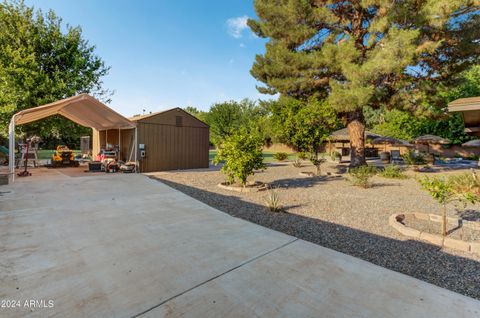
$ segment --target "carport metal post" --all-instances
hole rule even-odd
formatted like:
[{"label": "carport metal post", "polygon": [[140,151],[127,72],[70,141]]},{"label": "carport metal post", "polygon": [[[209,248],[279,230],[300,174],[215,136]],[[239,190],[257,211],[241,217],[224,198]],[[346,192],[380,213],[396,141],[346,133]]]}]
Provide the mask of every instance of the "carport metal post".
[{"label": "carport metal post", "polygon": [[118,155],[117,153],[118,158],[116,159],[121,160],[121,130],[119,127],[118,132]]},{"label": "carport metal post", "polygon": [[139,167],[137,160],[138,145],[137,134],[137,126],[135,126],[135,130],[134,135],[135,133],[135,153],[134,157],[135,163],[135,172],[138,173]]},{"label": "carport metal post", "polygon": [[11,178],[11,182],[13,183],[15,178],[15,115],[13,115],[9,124],[9,177]]}]

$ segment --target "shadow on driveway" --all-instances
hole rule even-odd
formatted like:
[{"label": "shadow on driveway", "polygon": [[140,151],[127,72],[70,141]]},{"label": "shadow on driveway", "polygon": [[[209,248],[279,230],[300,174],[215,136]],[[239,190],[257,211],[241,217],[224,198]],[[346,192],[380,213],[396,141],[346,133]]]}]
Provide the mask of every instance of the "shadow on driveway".
[{"label": "shadow on driveway", "polygon": [[354,256],[386,268],[390,269],[480,300],[480,262],[467,258],[446,253],[437,246],[414,240],[407,240],[403,241],[374,234],[337,224],[294,214],[286,213],[273,213],[263,206],[243,200],[238,197],[225,195],[203,190],[163,179],[159,176],[153,178],[198,200],[221,211],[246,220],[340,252]]}]

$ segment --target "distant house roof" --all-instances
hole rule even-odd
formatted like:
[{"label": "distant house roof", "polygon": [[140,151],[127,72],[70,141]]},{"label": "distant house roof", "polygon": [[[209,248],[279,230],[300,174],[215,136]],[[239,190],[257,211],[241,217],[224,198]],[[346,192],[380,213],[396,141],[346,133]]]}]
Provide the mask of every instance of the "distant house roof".
[{"label": "distant house roof", "polygon": [[473,97],[469,98],[464,98],[458,99],[448,104],[448,112],[460,112],[462,115],[465,127],[465,132],[472,135],[480,135],[480,97]]},{"label": "distant house roof", "polygon": [[448,104],[448,108],[449,112],[467,111],[474,110],[480,110],[480,97],[472,97],[468,98],[461,98],[454,101]]},{"label": "distant house roof", "polygon": [[[343,128],[334,132],[329,136],[332,141],[350,141],[349,133],[347,128]],[[365,131],[365,138],[368,139],[373,139],[378,138],[383,136],[367,131]]]}]

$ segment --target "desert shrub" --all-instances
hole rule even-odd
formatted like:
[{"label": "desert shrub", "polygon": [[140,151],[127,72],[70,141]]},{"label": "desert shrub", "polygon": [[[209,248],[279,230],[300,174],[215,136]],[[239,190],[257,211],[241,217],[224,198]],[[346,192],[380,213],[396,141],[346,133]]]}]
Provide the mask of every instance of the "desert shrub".
[{"label": "desert shrub", "polygon": [[391,166],[386,166],[383,171],[380,172],[380,176],[385,177],[383,178],[398,179],[404,179],[408,177],[403,173],[403,169],[400,167],[396,165],[389,165]]},{"label": "desert shrub", "polygon": [[301,160],[307,160],[308,156],[306,152],[300,152],[298,153],[297,154],[297,158]]},{"label": "desert shrub", "polygon": [[278,152],[273,155],[274,159],[275,159],[279,161],[283,161],[287,159],[288,158],[288,154],[284,152]]},{"label": "desert shrub", "polygon": [[273,188],[270,188],[268,191],[266,199],[266,204],[270,211],[275,212],[279,212],[281,209],[280,202],[280,198],[277,189]]},{"label": "desert shrub", "polygon": [[334,161],[342,159],[340,158],[342,157],[340,152],[336,151],[332,151],[330,154],[331,160]]},{"label": "desert shrub", "polygon": [[215,165],[224,162],[221,170],[225,175],[229,184],[233,184],[238,179],[241,184],[245,186],[247,179],[247,177],[254,174],[254,170],[262,169],[266,168],[263,162],[262,150],[263,140],[258,135],[249,133],[246,129],[243,128],[238,130],[230,136],[226,137],[218,151],[216,156],[213,161]]},{"label": "desert shrub", "polygon": [[371,178],[376,175],[378,171],[377,168],[369,166],[359,166],[361,167],[357,167],[349,169],[350,181],[351,181],[353,185],[358,186],[365,188],[369,188],[371,186],[370,181]]},{"label": "desert shrub", "polygon": [[471,156],[467,156],[463,159],[468,160],[478,161],[480,158],[478,155],[469,155]]},{"label": "desert shrub", "polygon": [[326,161],[323,157],[319,157],[316,155],[312,155],[310,159],[311,163],[316,167],[316,174],[317,176],[321,174],[321,165]]},{"label": "desert shrub", "polygon": [[475,171],[473,170],[469,173],[465,173],[456,175],[452,175],[448,178],[450,185],[451,183],[452,188],[457,194],[461,194],[469,196],[473,195],[476,196],[480,196],[480,180]]},{"label": "desert shrub", "polygon": [[302,166],[302,161],[298,158],[297,158],[293,161],[292,165],[297,168],[301,168]]},{"label": "desert shrub", "polygon": [[410,150],[408,152],[402,155],[402,157],[404,161],[407,165],[421,165],[426,163],[426,161],[423,155],[419,153],[415,153],[414,151]]}]

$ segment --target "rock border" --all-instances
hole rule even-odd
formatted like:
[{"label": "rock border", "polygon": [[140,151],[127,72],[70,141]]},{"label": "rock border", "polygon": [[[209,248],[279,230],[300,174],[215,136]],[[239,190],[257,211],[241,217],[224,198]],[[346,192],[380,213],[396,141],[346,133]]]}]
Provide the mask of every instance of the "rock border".
[{"label": "rock border", "polygon": [[[414,217],[418,219],[440,223],[441,221],[441,216],[436,214],[416,213],[403,213],[401,214],[394,214],[389,217],[389,225],[402,234],[406,236],[426,241],[436,246],[452,248],[453,249],[480,255],[480,242],[469,242],[420,231],[416,229],[406,226],[400,222],[404,220],[406,214],[414,215]],[[452,223],[457,224],[476,230],[480,230],[480,223],[478,222],[469,221],[458,218],[447,217],[447,223]]]},{"label": "rock border", "polygon": [[267,184],[258,181],[253,184],[247,185],[247,187],[235,186],[230,185],[223,183],[219,183],[217,186],[221,188],[226,190],[244,193],[255,192],[263,191],[267,189]]}]

